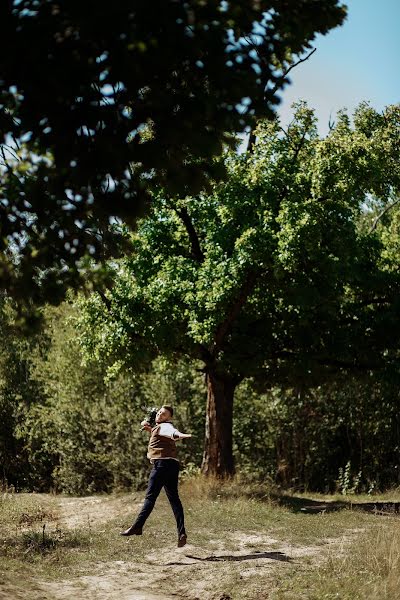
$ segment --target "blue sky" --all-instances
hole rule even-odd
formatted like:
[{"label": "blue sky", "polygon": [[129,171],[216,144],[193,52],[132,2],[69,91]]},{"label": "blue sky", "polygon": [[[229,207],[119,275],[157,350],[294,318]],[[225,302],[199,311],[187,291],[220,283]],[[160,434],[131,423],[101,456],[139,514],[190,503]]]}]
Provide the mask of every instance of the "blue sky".
[{"label": "blue sky", "polygon": [[318,49],[309,60],[296,67],[290,74],[292,83],[286,87],[282,95],[282,102],[278,109],[283,124],[287,124],[291,115],[290,104],[299,99],[305,99],[310,106],[315,108],[319,121],[320,133],[326,133],[330,116],[334,117],[337,110],[345,107],[351,112],[360,101],[367,100],[377,109],[382,110],[386,105],[400,102],[400,0],[347,0],[348,15],[344,25],[333,30],[325,36],[318,36],[313,44]]}]

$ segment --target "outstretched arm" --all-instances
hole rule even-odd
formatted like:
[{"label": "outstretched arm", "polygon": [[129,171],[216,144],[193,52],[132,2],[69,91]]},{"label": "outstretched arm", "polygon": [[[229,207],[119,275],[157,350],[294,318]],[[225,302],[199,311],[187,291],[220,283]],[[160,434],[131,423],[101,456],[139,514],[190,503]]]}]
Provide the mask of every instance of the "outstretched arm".
[{"label": "outstretched arm", "polygon": [[191,434],[187,434],[179,432],[176,432],[175,436],[174,434],[174,439],[180,440],[178,439],[184,439],[192,437]]},{"label": "outstretched arm", "polygon": [[[184,439],[192,437],[190,434],[183,433],[174,428],[171,422],[165,422],[160,424],[159,423],[158,435],[170,438],[176,441],[180,439]],[[142,428],[150,432],[152,430],[149,424],[145,420],[142,423]]]}]

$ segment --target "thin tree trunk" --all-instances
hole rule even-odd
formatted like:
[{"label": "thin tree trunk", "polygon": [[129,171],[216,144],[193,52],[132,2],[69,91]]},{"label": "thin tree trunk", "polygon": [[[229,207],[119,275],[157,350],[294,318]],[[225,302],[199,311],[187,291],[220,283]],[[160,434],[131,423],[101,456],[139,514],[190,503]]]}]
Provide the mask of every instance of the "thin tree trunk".
[{"label": "thin tree trunk", "polygon": [[204,474],[223,478],[234,474],[234,464],[232,448],[233,397],[236,384],[230,376],[226,374],[217,374],[214,372],[207,373],[207,406],[205,440],[202,468]]}]

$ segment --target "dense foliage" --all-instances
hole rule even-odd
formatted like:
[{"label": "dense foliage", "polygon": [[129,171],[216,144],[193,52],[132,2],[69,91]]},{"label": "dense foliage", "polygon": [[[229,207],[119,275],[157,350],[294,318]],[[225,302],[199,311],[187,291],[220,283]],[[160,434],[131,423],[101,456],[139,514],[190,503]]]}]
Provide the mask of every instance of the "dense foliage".
[{"label": "dense foliage", "polygon": [[92,492],[140,486],[146,478],[148,467],[146,456],[147,435],[140,430],[140,421],[144,418],[146,406],[168,403],[176,406],[179,426],[193,431],[193,439],[182,448],[181,457],[186,462],[201,460],[202,419],[196,374],[182,363],[178,369],[159,359],[146,374],[136,375],[127,373],[110,382],[105,381],[106,373],[102,365],[85,365],[78,344],[75,325],[78,310],[69,303],[57,308],[46,308],[43,328],[28,344],[17,330],[11,328],[15,317],[8,307],[5,316],[10,328],[2,338],[2,349],[0,405],[2,412],[0,458],[3,479],[22,488],[45,490],[51,488],[76,493]]},{"label": "dense foliage", "polygon": [[[139,423],[144,413],[143,407],[164,402],[174,404],[176,411],[176,425],[194,434],[192,440],[180,446],[179,452],[184,472],[193,473],[200,467],[203,447],[205,397],[201,375],[188,363],[171,363],[159,358],[145,374],[125,373],[112,382],[104,383],[106,368],[100,365],[85,366],[77,341],[75,325],[77,308],[69,304],[46,310],[44,329],[28,344],[13,326],[14,316],[8,307],[2,314],[0,377],[0,461],[2,482],[20,489],[46,491],[51,489],[77,494],[141,487],[145,483],[149,466],[145,457],[147,435],[139,431]],[[268,480],[287,488],[345,492],[377,490],[399,485],[400,435],[398,382],[389,380],[383,381],[370,376],[350,378],[346,376],[313,388],[274,388],[268,391],[256,390],[251,380],[243,382],[237,389],[233,422],[235,456],[238,470],[251,480]]]},{"label": "dense foliage", "polygon": [[[317,33],[324,34],[342,22],[346,12],[338,0],[238,0],[234,2],[193,0],[119,0],[113,3],[108,0],[8,0],[0,5],[0,36],[5,49],[0,56],[0,179],[0,282],[21,299],[27,292],[40,290],[50,301],[68,285],[81,285],[79,275],[84,257],[104,258],[104,234],[113,216],[130,223],[144,210],[150,198],[149,190],[156,183],[175,193],[196,193],[221,166],[211,160],[236,133],[252,126],[254,117],[269,116],[287,79],[284,75],[293,61],[307,49]],[[106,240],[112,251],[113,235]],[[21,160],[21,169],[14,163]]]},{"label": "dense foliage", "polygon": [[240,470],[255,478],[268,477],[284,488],[316,490],[323,492],[371,492],[400,485],[400,421],[398,408],[400,399],[397,382],[371,376],[351,377],[347,374],[315,387],[280,388],[276,387],[262,395],[246,382],[239,387],[235,404],[234,431],[235,451]]},{"label": "dense foliage", "polygon": [[231,407],[235,386],[249,376],[266,386],[316,385],[340,370],[364,372],[382,370],[398,371],[400,287],[399,273],[375,226],[366,227],[368,204],[372,214],[396,201],[400,182],[398,151],[400,136],[399,106],[389,107],[382,116],[367,105],[361,105],[354,115],[354,126],[344,112],[325,139],[318,138],[313,112],[301,103],[289,128],[284,132],[277,121],[260,124],[253,153],[226,156],[228,176],[225,182],[216,184],[212,193],[172,201],[162,192],[155,198],[149,216],[141,221],[133,241],[133,252],[116,265],[114,284],[105,296],[93,295],[88,301],[81,320],[82,336],[88,355],[108,361],[114,373],[125,364],[140,368],[160,353],[198,360],[209,382],[209,403],[206,434],[209,440],[209,453],[218,446],[217,455],[211,461],[211,471],[231,472]]}]

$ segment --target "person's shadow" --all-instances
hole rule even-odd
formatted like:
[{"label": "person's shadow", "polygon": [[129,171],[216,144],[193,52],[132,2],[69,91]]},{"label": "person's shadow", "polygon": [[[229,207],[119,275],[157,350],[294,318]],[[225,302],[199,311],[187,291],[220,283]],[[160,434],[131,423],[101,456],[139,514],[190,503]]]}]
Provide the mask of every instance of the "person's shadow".
[{"label": "person's shadow", "polygon": [[263,558],[281,561],[286,562],[290,562],[292,559],[285,554],[279,551],[273,552],[255,552],[251,554],[243,555],[229,555],[211,556],[203,558],[189,555],[185,555],[189,558],[201,561],[219,562],[230,561],[240,561]]},{"label": "person's shadow", "polygon": [[[185,557],[193,560],[207,562],[237,562],[249,560],[264,559],[276,560],[283,562],[289,562],[293,559],[280,551],[263,552],[255,552],[251,554],[241,555],[213,555],[205,557],[201,557],[185,554]],[[194,563],[169,562],[167,566],[188,564],[189,565]]]}]

